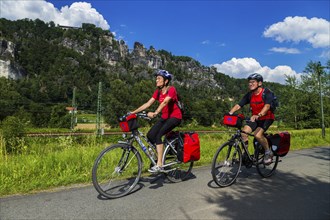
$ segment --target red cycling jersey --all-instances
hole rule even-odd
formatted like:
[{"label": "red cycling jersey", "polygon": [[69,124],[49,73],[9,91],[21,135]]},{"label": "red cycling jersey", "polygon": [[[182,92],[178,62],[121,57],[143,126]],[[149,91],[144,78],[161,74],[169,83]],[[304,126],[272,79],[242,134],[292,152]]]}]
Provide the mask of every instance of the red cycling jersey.
[{"label": "red cycling jersey", "polygon": [[175,87],[171,86],[165,94],[161,94],[163,93],[157,89],[154,93],[152,97],[157,100],[158,100],[161,104],[168,95],[171,99],[171,100],[162,110],[162,116],[161,116],[163,119],[174,118],[182,119],[182,115],[181,111],[176,103],[177,103],[178,99],[177,94]]},{"label": "red cycling jersey", "polygon": [[[250,106],[252,111],[252,115],[258,115],[264,107],[265,103],[262,97],[263,91],[264,93],[264,87],[261,92],[257,95],[253,93],[252,93],[250,102]],[[273,119],[274,121],[275,117],[274,115],[269,109],[266,114],[258,119],[260,120]]]}]

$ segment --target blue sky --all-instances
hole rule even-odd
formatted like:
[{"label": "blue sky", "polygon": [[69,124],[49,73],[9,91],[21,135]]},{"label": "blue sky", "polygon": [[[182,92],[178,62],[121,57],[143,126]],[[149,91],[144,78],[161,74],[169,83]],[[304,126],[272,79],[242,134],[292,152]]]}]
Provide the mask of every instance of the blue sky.
[{"label": "blue sky", "polygon": [[324,1],[264,1],[201,1],[183,0],[179,1],[169,0],[165,1],[155,0],[151,1],[99,0],[74,1],[58,0],[27,0],[21,1],[1,0],[0,5],[0,16],[12,20],[20,19],[27,17],[33,19],[38,18],[48,22],[52,20],[58,24],[76,26],[81,26],[81,23],[92,23],[104,29],[108,29],[115,34],[117,39],[123,39],[132,50],[135,41],[142,43],[147,50],[151,45],[157,50],[163,49],[177,56],[190,56],[206,66],[215,66],[218,71],[237,78],[244,78],[249,74],[255,72],[261,73],[267,81],[285,83],[285,75],[295,76],[299,78],[309,61],[320,61],[324,65],[330,58],[330,0]]}]

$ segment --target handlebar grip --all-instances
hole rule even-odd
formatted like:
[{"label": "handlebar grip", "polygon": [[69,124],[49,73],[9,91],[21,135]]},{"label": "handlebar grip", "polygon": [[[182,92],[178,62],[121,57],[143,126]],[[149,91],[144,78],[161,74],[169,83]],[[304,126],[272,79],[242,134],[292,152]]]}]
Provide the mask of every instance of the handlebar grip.
[{"label": "handlebar grip", "polygon": [[151,120],[148,116],[146,112],[139,112],[141,113],[137,113],[136,115],[141,118],[149,120]]}]

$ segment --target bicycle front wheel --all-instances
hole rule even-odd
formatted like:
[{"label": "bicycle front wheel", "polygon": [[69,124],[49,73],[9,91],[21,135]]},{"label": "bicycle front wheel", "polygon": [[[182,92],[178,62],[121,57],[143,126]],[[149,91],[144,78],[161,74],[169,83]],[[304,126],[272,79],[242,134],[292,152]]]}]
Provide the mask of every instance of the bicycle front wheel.
[{"label": "bicycle front wheel", "polygon": [[177,155],[177,151],[171,148],[172,147],[167,147],[165,150],[163,160],[164,167],[166,176],[169,181],[174,183],[184,181],[190,178],[191,176],[191,172],[193,165],[193,161],[185,163],[179,161]]},{"label": "bicycle front wheel", "polygon": [[132,191],[137,184],[141,175],[142,167],[142,162],[141,157],[137,149],[132,146],[123,144],[115,144],[103,150],[96,159],[92,171],[92,178],[93,184],[96,190],[103,196],[110,199],[115,198],[121,197],[127,194]]},{"label": "bicycle front wheel", "polygon": [[279,156],[273,156],[273,161],[268,165],[264,164],[264,152],[265,152],[261,145],[258,145],[257,149],[255,150],[256,160],[256,164],[257,172],[263,177],[268,177],[272,176],[275,172],[279,160]]},{"label": "bicycle front wheel", "polygon": [[240,148],[235,146],[233,142],[226,142],[225,144],[221,145],[214,156],[212,163],[212,176],[215,183],[220,186],[223,187],[229,186],[234,183],[239,173],[241,167],[242,161],[242,154]]}]

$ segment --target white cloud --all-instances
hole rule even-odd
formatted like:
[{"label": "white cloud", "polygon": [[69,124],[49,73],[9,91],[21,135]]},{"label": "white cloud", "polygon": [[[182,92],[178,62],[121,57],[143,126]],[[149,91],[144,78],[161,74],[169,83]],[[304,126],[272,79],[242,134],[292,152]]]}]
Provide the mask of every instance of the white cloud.
[{"label": "white cloud", "polygon": [[91,4],[86,2],[76,2],[69,6],[63,6],[60,10],[54,7],[54,5],[43,0],[20,0],[16,1],[0,1],[1,17],[11,20],[15,20],[27,18],[32,19],[37,19],[37,18],[46,22],[53,21],[57,24],[62,25],[70,26],[81,27],[82,23],[91,23],[103,29],[107,30],[111,27],[109,25],[102,15],[93,8]]},{"label": "white cloud", "polygon": [[291,76],[291,77],[295,76],[298,80],[300,80],[301,74],[296,73],[290,66],[282,65],[278,66],[277,66],[273,69],[270,68],[266,66],[262,67],[262,69],[255,72],[258,72],[263,75],[265,81],[273,82],[277,82],[282,84],[286,84],[285,83],[286,76]]},{"label": "white cloud", "polygon": [[210,45],[211,44],[215,45],[219,47],[224,47],[227,45],[225,43],[215,42],[213,42],[209,40],[205,40],[201,42],[201,44],[206,45]]},{"label": "white cloud", "polygon": [[281,53],[292,54],[299,54],[301,53],[298,49],[294,48],[277,47],[276,47],[274,47],[270,49],[270,51],[275,52]]},{"label": "white cloud", "polygon": [[206,44],[210,44],[211,43],[210,40],[205,40],[200,43],[205,45]]},{"label": "white cloud", "polygon": [[220,47],[225,47],[227,45],[224,43],[216,42],[216,45]]},{"label": "white cloud", "polygon": [[264,31],[263,35],[266,37],[273,38],[279,42],[293,42],[298,43],[302,41],[306,41],[311,44],[315,48],[330,47],[330,22],[324,19],[320,18],[316,18],[314,17],[310,19],[303,17],[296,16],[294,17],[286,17],[283,22],[279,22],[272,25]]},{"label": "white cloud", "polygon": [[218,64],[212,65],[217,68],[218,71],[226,74],[236,78],[244,78],[255,71],[257,69],[261,69],[260,65],[255,59],[251,58],[242,58],[236,59],[238,58],[232,58],[231,60]]},{"label": "white cloud", "polygon": [[330,50],[325,50],[325,52],[324,50],[320,56],[322,58],[326,58],[324,59],[330,60]]},{"label": "white cloud", "polygon": [[260,63],[253,58],[232,58],[231,60],[224,62],[220,64],[216,64],[212,65],[217,69],[217,71],[236,78],[247,78],[251,74],[256,72],[261,74],[264,78],[264,81],[275,82],[285,84],[286,75],[293,76],[300,80],[300,74],[297,73],[288,66],[283,65],[275,67],[276,68],[272,69],[266,66],[261,66]]}]

